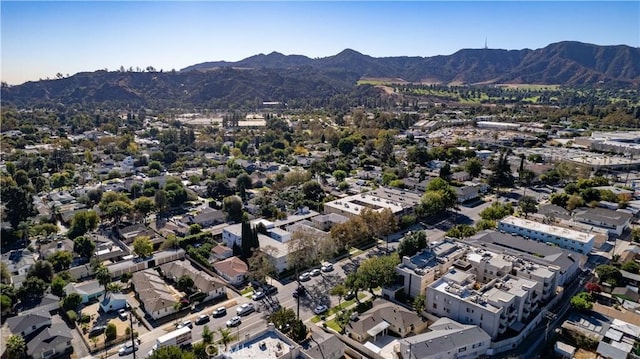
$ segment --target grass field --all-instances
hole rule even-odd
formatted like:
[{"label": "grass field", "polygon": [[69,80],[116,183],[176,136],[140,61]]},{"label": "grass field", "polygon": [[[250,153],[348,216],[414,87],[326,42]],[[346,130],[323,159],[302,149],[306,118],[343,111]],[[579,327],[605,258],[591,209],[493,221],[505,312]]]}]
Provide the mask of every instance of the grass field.
[{"label": "grass field", "polygon": [[503,87],[515,89],[534,90],[557,90],[560,86],[561,85],[549,84],[550,85],[544,84],[497,84],[494,86],[499,87]]}]

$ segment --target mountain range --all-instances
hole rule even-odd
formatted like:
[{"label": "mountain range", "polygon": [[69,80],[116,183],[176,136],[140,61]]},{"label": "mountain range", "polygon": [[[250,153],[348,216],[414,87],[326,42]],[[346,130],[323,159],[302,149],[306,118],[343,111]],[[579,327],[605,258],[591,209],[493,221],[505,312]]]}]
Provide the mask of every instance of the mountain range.
[{"label": "mountain range", "polygon": [[534,50],[464,49],[453,54],[429,57],[373,57],[348,49],[333,56],[313,59],[302,55],[285,55],[276,52],[252,56],[237,62],[218,61],[196,64],[178,71],[162,72],[100,71],[79,73],[66,78],[30,82],[14,86],[2,86],[1,94],[3,102],[20,106],[51,103],[74,104],[124,104],[154,107],[179,106],[190,104],[197,106],[227,106],[231,103],[242,104],[270,101],[298,102],[321,106],[328,101],[344,101],[345,96],[355,98],[375,95],[372,89],[355,85],[362,78],[391,79],[395,82],[414,82],[463,85],[520,84],[552,84],[577,87],[605,86],[637,88],[640,84],[640,49],[624,45],[602,46],[577,42],[565,41]]}]

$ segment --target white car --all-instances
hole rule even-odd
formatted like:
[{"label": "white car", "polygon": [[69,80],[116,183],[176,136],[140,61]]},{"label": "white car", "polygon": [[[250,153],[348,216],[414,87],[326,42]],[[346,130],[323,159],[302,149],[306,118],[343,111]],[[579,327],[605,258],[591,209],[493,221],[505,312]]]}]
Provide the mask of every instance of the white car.
[{"label": "white car", "polygon": [[253,303],[246,303],[238,307],[236,311],[238,316],[242,316],[247,315],[255,311],[255,307]]},{"label": "white car", "polygon": [[226,326],[229,327],[233,327],[237,326],[241,324],[241,319],[239,316],[235,316],[226,322]]},{"label": "white car", "polygon": [[319,276],[321,273],[322,272],[318,269],[313,269],[310,273],[311,276]]},{"label": "white car", "polygon": [[133,345],[129,340],[128,342],[122,345],[119,350],[118,353],[119,356],[122,356],[130,354],[139,349],[138,345]]},{"label": "white car", "polygon": [[118,315],[121,320],[127,320],[128,318],[128,314],[125,309],[122,309],[118,310]]},{"label": "white car", "polygon": [[333,271],[333,265],[330,263],[326,263],[322,265],[321,270],[323,272],[329,272]]},{"label": "white car", "polygon": [[299,281],[307,281],[311,279],[311,276],[309,272],[305,272],[298,277]]},{"label": "white car", "polygon": [[313,312],[318,315],[323,313],[327,311],[328,309],[329,308],[325,305],[318,305],[318,306],[314,308]]},{"label": "white car", "polygon": [[177,326],[177,329],[182,329],[180,328],[186,327],[193,328],[193,324],[192,324],[191,320],[187,320],[181,323]]}]

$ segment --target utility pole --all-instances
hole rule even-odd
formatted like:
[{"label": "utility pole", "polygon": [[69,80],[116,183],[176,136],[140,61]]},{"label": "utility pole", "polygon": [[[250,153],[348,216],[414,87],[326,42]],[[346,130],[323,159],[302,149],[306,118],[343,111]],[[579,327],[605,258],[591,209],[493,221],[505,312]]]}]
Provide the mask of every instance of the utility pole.
[{"label": "utility pole", "polygon": [[130,328],[131,340],[133,348],[133,359],[136,359],[136,349],[135,336],[133,328],[133,307],[128,305],[126,306],[129,306]]}]

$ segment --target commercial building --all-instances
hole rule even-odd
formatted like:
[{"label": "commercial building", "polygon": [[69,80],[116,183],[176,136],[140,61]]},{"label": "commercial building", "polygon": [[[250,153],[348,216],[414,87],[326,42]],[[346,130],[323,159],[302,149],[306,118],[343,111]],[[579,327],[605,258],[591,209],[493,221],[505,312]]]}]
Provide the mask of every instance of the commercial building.
[{"label": "commercial building", "polygon": [[509,216],[499,221],[498,226],[498,230],[517,235],[519,235],[563,248],[583,254],[588,254],[592,250],[595,239],[595,235],[577,231],[570,229],[541,223],[513,216]]},{"label": "commercial building", "polygon": [[421,194],[408,191],[389,188],[381,187],[380,188],[364,193],[354,195],[328,202],[324,204],[324,209],[325,213],[335,213],[350,218],[359,215],[361,211],[365,208],[380,212],[385,209],[389,209],[395,216],[399,217],[403,215],[413,213],[414,209],[420,202]]}]

